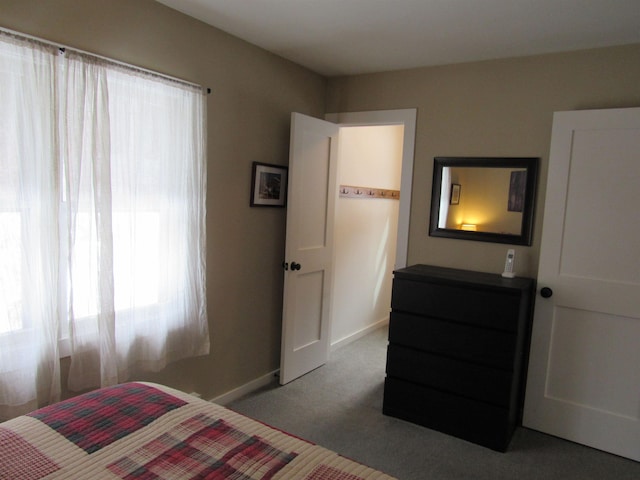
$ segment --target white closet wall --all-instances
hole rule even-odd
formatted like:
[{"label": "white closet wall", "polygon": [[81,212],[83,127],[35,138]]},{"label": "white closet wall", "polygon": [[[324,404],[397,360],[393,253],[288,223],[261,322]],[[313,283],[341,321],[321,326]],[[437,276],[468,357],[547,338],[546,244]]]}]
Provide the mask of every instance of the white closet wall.
[{"label": "white closet wall", "polygon": [[[399,201],[390,199],[350,198],[339,197],[336,206],[335,236],[335,273],[333,291],[333,315],[331,343],[334,347],[342,343],[350,341],[388,321],[390,306],[392,274],[395,259]],[[338,184],[396,190],[400,190],[400,183],[404,126],[363,126],[359,127],[342,127],[340,135],[340,146]]]}]

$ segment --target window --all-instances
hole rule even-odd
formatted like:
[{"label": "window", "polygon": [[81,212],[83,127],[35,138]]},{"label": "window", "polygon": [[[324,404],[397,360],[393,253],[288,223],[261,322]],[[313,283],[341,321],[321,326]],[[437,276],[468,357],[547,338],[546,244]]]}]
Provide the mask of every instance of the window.
[{"label": "window", "polygon": [[[204,93],[201,88],[77,52],[60,53],[58,48],[0,31],[0,203],[0,405],[18,405],[43,395],[36,393],[58,376],[58,340],[71,339],[70,389],[80,389],[124,381],[137,370],[157,370],[178,358],[209,353],[204,276],[206,170]],[[22,389],[13,387],[17,377],[33,384]]]}]

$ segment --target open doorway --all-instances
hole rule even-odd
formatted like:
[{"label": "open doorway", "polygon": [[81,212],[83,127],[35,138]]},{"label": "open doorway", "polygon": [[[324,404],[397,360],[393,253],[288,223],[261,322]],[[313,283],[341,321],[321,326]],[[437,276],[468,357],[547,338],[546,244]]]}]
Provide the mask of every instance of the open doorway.
[{"label": "open doorway", "polygon": [[[334,226],[334,278],[333,287],[331,344],[335,349],[341,343],[388,323],[392,274],[394,269],[396,252],[402,153],[403,125],[384,125],[378,126],[341,127],[337,181],[341,192],[336,202]],[[384,198],[376,193],[381,191],[385,193]]]},{"label": "open doorway", "polygon": [[[325,121],[297,113],[292,113],[289,191],[289,207],[287,213],[287,237],[285,249],[286,263],[291,262],[292,267],[285,275],[283,303],[283,327],[280,376],[280,384],[285,384],[325,363],[331,346],[333,284],[334,280],[334,245],[335,201],[338,194],[337,177],[340,162],[338,153],[341,128],[358,125],[403,125],[401,182],[394,269],[406,266],[415,130],[416,110],[397,110],[395,111],[336,114],[337,121]],[[340,339],[340,344],[349,343],[381,325],[374,320],[373,324],[349,332]],[[327,194],[334,191],[336,196]]]},{"label": "open doorway", "polygon": [[416,110],[402,110],[361,112],[328,115],[326,119],[340,124],[340,144],[338,166],[338,184],[386,189],[400,192],[400,199],[364,198],[339,198],[336,207],[335,232],[335,250],[331,334],[332,349],[351,342],[388,323],[391,293],[392,271],[406,266],[415,130]]}]

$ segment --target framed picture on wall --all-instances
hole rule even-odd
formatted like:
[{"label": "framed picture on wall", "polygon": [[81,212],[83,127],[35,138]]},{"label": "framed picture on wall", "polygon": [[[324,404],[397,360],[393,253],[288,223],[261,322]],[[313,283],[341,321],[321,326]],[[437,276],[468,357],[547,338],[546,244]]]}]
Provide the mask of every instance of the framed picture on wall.
[{"label": "framed picture on wall", "polygon": [[458,205],[460,200],[461,189],[461,185],[459,184],[452,184],[451,186],[450,205]]},{"label": "framed picture on wall", "polygon": [[508,203],[508,211],[513,212],[522,212],[524,207],[526,184],[526,171],[512,171],[510,177],[510,181]]},{"label": "framed picture on wall", "polygon": [[252,167],[252,176],[250,206],[279,207],[286,207],[286,202],[288,167],[281,166],[257,162],[253,162]]}]

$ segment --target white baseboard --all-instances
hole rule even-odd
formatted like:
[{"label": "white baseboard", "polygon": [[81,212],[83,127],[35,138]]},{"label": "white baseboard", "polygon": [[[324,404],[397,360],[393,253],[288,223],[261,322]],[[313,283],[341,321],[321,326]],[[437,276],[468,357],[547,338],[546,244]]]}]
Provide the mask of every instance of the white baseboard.
[{"label": "white baseboard", "polygon": [[257,390],[261,388],[269,385],[277,381],[277,374],[279,373],[279,369],[271,372],[248,383],[234,389],[224,394],[211,399],[208,401],[222,405],[225,405]]},{"label": "white baseboard", "polygon": [[379,321],[360,330],[346,336],[339,340],[338,340],[331,344],[330,351],[332,352],[339,348],[355,341],[371,332],[388,324],[389,322],[389,317],[387,316]]},{"label": "white baseboard", "polygon": [[[249,382],[226,393],[208,400],[208,401],[222,405],[226,405],[261,388],[277,382],[278,369]],[[388,324],[390,319],[387,317],[379,321],[347,336],[331,344],[330,350],[332,352],[338,348],[347,345],[371,332]]]}]

